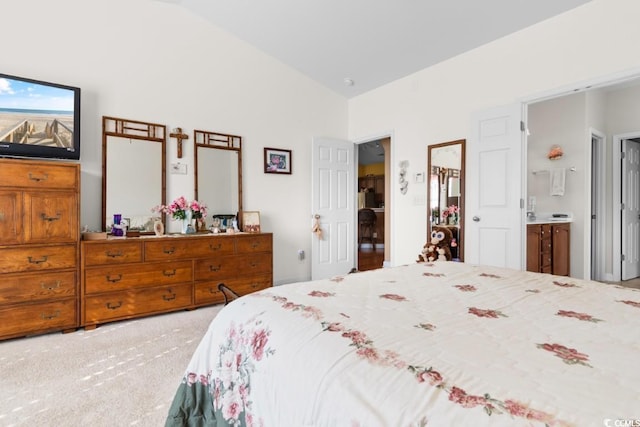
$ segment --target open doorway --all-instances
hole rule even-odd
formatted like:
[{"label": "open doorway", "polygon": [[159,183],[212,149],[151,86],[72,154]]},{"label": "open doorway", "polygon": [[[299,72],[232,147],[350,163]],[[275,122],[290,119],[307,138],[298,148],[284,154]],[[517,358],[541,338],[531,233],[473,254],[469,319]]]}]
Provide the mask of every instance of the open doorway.
[{"label": "open doorway", "polygon": [[[622,192],[628,193],[637,199],[640,190],[636,187],[625,190],[621,159],[622,141],[640,137],[640,132],[620,134],[629,130],[640,128],[637,118],[640,113],[640,79],[635,75],[616,81],[602,81],[527,104],[527,150],[526,201],[534,197],[538,211],[545,213],[569,213],[572,219],[570,241],[570,276],[609,282],[618,282],[622,280],[622,263],[630,257],[637,258],[637,249],[640,245],[640,239],[633,223],[629,229],[623,229]],[[550,196],[550,173],[540,173],[562,168],[567,170],[564,195]],[[549,154],[556,144],[564,150],[564,156],[551,160]],[[637,214],[630,213],[629,218],[638,218]],[[623,236],[629,239],[623,243]]]},{"label": "open doorway", "polygon": [[390,213],[391,209],[390,184],[390,153],[391,137],[382,138],[359,143],[357,147],[358,153],[357,193],[358,197],[357,205],[358,211],[356,242],[358,248],[357,255],[357,267],[359,271],[369,270],[383,267],[389,260],[391,236],[390,231]]}]

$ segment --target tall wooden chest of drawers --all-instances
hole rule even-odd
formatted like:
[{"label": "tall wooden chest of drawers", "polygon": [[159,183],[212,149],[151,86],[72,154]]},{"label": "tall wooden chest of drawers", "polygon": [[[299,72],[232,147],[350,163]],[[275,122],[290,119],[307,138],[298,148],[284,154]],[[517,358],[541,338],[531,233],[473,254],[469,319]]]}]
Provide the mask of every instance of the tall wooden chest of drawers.
[{"label": "tall wooden chest of drawers", "polygon": [[79,325],[79,292],[78,288],[79,246],[79,205],[80,171],[79,164],[59,161],[44,161],[13,159],[0,159],[0,320],[0,339],[5,339],[59,330],[72,330]]},{"label": "tall wooden chest of drawers", "polygon": [[237,293],[242,295],[272,286],[273,279],[272,264],[272,237],[271,233],[253,234],[240,233],[232,235],[221,235],[205,234],[155,237],[119,238],[97,241],[83,241],[81,245],[82,258],[81,324],[88,329],[102,323],[191,308],[224,302],[224,297],[218,289],[218,283],[224,283]]}]

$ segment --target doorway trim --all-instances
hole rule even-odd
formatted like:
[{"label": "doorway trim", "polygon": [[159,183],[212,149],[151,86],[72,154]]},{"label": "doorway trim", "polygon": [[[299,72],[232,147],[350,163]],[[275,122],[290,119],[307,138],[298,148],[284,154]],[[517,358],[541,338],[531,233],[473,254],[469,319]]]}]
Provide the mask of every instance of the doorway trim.
[{"label": "doorway trim", "polygon": [[[383,263],[383,267],[390,267],[395,265],[394,247],[395,227],[393,219],[394,207],[396,203],[394,187],[391,184],[391,177],[395,172],[394,168],[395,148],[393,143],[394,135],[394,131],[390,130],[351,140],[356,146],[356,153],[358,153],[357,145],[387,138],[389,139],[389,151],[385,150],[384,162],[385,164],[385,209],[384,213],[385,223],[385,243],[384,247],[385,255]],[[358,181],[358,159],[355,164],[356,169],[354,174],[356,185]],[[358,264],[358,249],[356,243],[355,252],[356,267]],[[357,224],[357,218],[355,218],[355,224]]]},{"label": "doorway trim", "polygon": [[[590,232],[587,236],[589,244],[585,245],[584,278],[588,277],[592,280],[610,280],[605,275],[605,267],[606,253],[604,244],[605,240],[605,227],[607,219],[606,204],[604,197],[606,193],[605,173],[606,171],[606,145],[607,141],[606,134],[593,128],[589,128],[589,162],[591,166],[589,176],[587,177],[591,191],[588,196],[590,202],[585,204],[589,211],[586,218],[589,218],[590,228]],[[595,230],[590,216],[596,214]],[[593,199],[595,198],[596,205],[593,207]],[[595,233],[595,242],[591,239]]]},{"label": "doorway trim", "polygon": [[[527,112],[530,104],[553,99],[581,92],[613,86],[640,79],[640,66],[634,68],[565,85],[552,89],[519,98],[518,102],[523,103],[525,126],[528,126]],[[612,141],[612,189],[620,188],[621,184],[620,178],[621,168],[620,160],[621,140],[633,137],[640,137],[640,132],[618,135],[614,135]],[[612,263],[612,274],[608,275],[604,270],[603,275],[610,281],[621,281],[621,234],[613,232],[613,245],[611,249]],[[618,192],[612,191],[614,199],[612,205],[612,230],[620,230],[620,216],[613,214],[620,209],[621,198]],[[591,270],[591,254],[590,245],[584,244],[583,261],[584,268],[582,273],[584,278],[589,277]],[[591,221],[585,220],[582,231],[590,243]],[[523,184],[525,189],[523,194],[526,194],[526,176],[527,172],[526,153],[523,153]],[[521,254],[526,257],[526,239],[522,240]],[[591,172],[590,158],[584,166]],[[523,230],[526,230],[526,221],[523,221]],[[590,210],[590,202],[585,209]],[[590,201],[590,195],[584,195]],[[610,254],[605,253],[605,258]],[[591,188],[589,182],[587,188]],[[590,219],[589,215],[584,219]]]},{"label": "doorway trim", "polygon": [[[616,230],[621,231],[621,218],[622,196],[621,191],[613,191],[612,210],[612,233],[613,237],[612,256],[612,281],[616,282],[621,281],[622,275],[622,270],[621,266],[622,260],[621,256],[622,250],[621,232],[616,232]],[[617,134],[613,136],[612,151],[612,175],[613,188],[622,189],[621,177],[622,171],[622,159],[621,155],[622,149],[622,140],[640,138],[640,131],[621,134]]]}]

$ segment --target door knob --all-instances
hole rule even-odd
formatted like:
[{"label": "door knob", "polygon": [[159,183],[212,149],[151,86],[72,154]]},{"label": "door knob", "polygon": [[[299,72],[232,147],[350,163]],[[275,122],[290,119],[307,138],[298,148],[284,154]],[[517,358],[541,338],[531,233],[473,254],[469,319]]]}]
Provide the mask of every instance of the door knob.
[{"label": "door knob", "polygon": [[476,216],[473,216],[472,219],[474,222],[478,222],[480,221],[480,217]]}]

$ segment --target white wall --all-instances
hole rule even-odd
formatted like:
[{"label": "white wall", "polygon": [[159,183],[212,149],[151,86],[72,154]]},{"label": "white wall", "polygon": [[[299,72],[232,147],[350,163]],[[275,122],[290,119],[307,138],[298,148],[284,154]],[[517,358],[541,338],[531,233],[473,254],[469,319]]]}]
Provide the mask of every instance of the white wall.
[{"label": "white wall", "polygon": [[500,105],[515,103],[555,89],[640,67],[637,42],[640,38],[640,27],[636,22],[640,12],[640,3],[635,0],[595,0],[573,10],[357,97],[349,101],[349,135],[351,139],[359,139],[384,132],[392,132],[392,140],[392,264],[412,263],[426,239],[426,207],[418,196],[426,194],[425,184],[410,184],[407,195],[399,195],[396,172],[399,160],[410,159],[409,174],[426,170],[428,145],[446,141],[468,138],[469,119],[472,112]]},{"label": "white wall", "polygon": [[[75,86],[82,87],[81,154],[82,183],[81,222],[95,229],[101,228],[101,117],[105,115],[164,124],[170,129],[178,126],[191,136],[184,144],[184,158],[180,160],[188,166],[188,175],[168,175],[168,202],[179,196],[193,197],[193,128],[243,136],[243,185],[245,210],[260,210],[263,229],[274,233],[274,280],[277,284],[310,278],[310,260],[297,260],[298,248],[310,252],[311,233],[310,200],[310,149],[313,136],[347,137],[347,103],[345,99],[200,19],[178,5],[148,0],[57,0],[16,0],[3,7],[3,21],[0,31],[2,50],[0,57],[0,72]],[[263,147],[292,149],[293,175],[264,175],[263,170]],[[169,142],[168,163],[176,162],[176,141],[172,138]],[[174,223],[169,231],[178,231]]]}]

